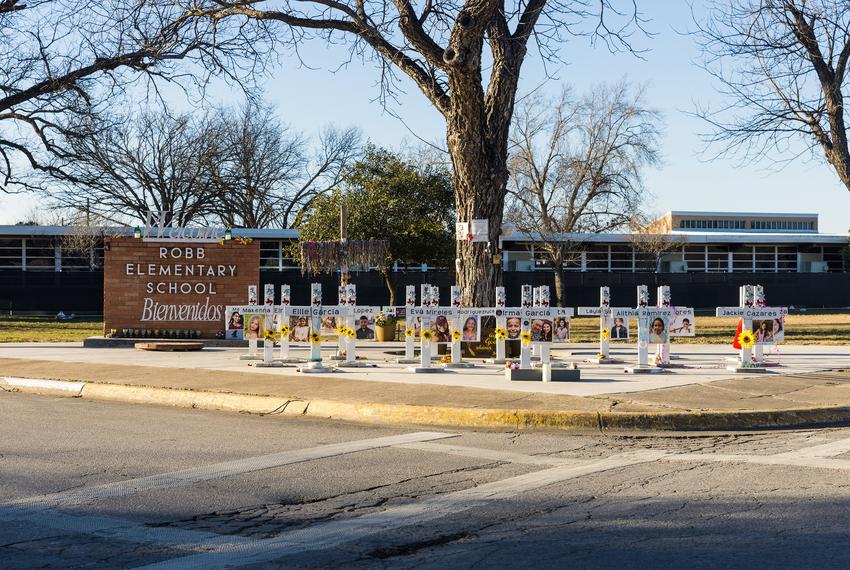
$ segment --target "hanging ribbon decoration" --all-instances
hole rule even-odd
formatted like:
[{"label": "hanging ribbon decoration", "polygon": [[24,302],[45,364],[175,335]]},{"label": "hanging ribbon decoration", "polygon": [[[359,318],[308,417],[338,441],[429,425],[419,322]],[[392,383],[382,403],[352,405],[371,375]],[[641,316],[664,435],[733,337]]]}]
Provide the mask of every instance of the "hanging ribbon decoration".
[{"label": "hanging ribbon decoration", "polygon": [[387,242],[383,240],[349,240],[345,241],[303,241],[299,243],[300,255],[300,263],[302,274],[315,274],[365,270],[385,264],[388,256]]}]

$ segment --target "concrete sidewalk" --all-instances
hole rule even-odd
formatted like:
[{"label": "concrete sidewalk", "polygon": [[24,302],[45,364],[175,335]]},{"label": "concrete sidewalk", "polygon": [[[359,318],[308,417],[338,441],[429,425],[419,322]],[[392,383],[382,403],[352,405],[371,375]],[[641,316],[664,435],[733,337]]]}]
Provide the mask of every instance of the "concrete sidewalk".
[{"label": "concrete sidewalk", "polygon": [[[850,372],[837,365],[834,371],[787,368],[786,372],[744,377],[692,377],[686,384],[666,386],[656,380],[642,380],[644,389],[613,393],[580,395],[534,391],[541,383],[523,383],[523,391],[453,385],[465,373],[443,374],[439,384],[416,382],[396,371],[380,371],[381,377],[362,382],[347,373],[320,377],[299,375],[292,369],[251,369],[233,351],[217,357],[235,361],[234,369],[218,370],[212,354],[196,353],[188,362],[173,354],[167,371],[163,354],[135,353],[118,349],[81,349],[64,353],[60,346],[32,345],[0,346],[0,388],[129,402],[390,424],[420,424],[508,429],[602,429],[738,430],[850,423]],[[819,347],[825,367],[833,357],[842,364],[848,347]],[[198,367],[195,359],[209,356],[211,368]],[[478,373],[488,370],[495,380],[501,375],[498,367],[483,368]],[[149,359],[157,365],[139,365]]]}]

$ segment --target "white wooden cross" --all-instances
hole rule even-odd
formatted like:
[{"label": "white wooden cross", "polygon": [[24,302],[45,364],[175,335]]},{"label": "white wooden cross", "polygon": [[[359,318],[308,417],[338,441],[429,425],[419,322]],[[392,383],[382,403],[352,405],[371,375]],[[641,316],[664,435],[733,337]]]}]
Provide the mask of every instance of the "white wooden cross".
[{"label": "white wooden cross", "polygon": [[[247,313],[254,314],[261,314],[265,315],[265,328],[271,326],[271,320],[274,312],[272,306],[260,305],[257,302],[257,285],[248,285],[248,304],[241,306],[230,306],[226,307],[225,315],[231,314],[232,310],[236,308],[243,316]],[[248,338],[248,353],[240,356],[240,360],[259,360],[263,358],[257,354],[258,344],[259,339],[255,338],[254,339]],[[225,329],[228,329],[229,323],[225,322]],[[267,342],[264,339],[264,348]]]},{"label": "white wooden cross", "polygon": [[[767,308],[767,306],[763,285],[754,285],[753,290],[754,306],[758,308]],[[763,350],[764,344],[759,342],[757,337],[754,347],[754,355],[757,363],[762,364],[764,359],[763,354]],[[779,318],[781,323],[783,334],[785,330],[785,323],[784,318],[788,313],[788,307],[779,307],[781,315]]]},{"label": "white wooden cross", "polygon": [[289,284],[281,285],[281,302],[277,310],[277,315],[279,315],[278,328],[280,335],[280,359],[285,362],[289,360],[290,356],[289,334],[282,334],[283,327],[285,326],[288,332],[289,324],[289,319],[291,304],[291,288]]},{"label": "white wooden cross", "polygon": [[532,298],[533,307],[522,309],[523,328],[533,335],[530,324],[536,319],[544,319],[551,322],[550,337],[548,341],[531,339],[533,346],[538,348],[542,371],[542,381],[547,382],[551,381],[551,364],[550,353],[555,333],[554,322],[557,317],[562,317],[568,320],[573,316],[573,308],[559,308],[550,306],[550,292],[548,286],[540,286],[533,291]]},{"label": "white wooden cross", "polygon": [[617,308],[612,311],[614,317],[636,317],[638,325],[638,368],[648,368],[648,349],[650,342],[650,323],[658,318],[662,319],[663,326],[661,331],[664,338],[668,338],[667,324],[674,311],[671,307],[649,307],[649,293],[647,285],[638,285],[637,290],[637,305],[635,309],[627,309]]},{"label": "white wooden cross", "polygon": [[[587,316],[598,316],[600,321],[599,328],[599,354],[602,355],[602,360],[606,360],[610,358],[610,333],[613,323],[613,308],[611,307],[610,288],[603,285],[600,289],[600,304],[596,307],[578,307],[578,315]],[[628,310],[625,308],[616,308],[623,309]]]},{"label": "white wooden cross", "polygon": [[442,371],[442,368],[431,367],[431,351],[434,341],[426,339],[426,331],[430,330],[431,320],[441,315],[451,318],[455,316],[456,308],[448,307],[439,307],[439,288],[425,283],[421,287],[421,306],[411,308],[410,315],[414,318],[421,317],[420,342],[420,366],[409,369],[414,372],[425,372]]},{"label": "white wooden cross", "polygon": [[[742,331],[752,330],[752,319],[781,319],[787,312],[787,308],[781,307],[769,307],[765,306],[763,286],[742,285],[739,289],[739,307],[717,307],[715,316],[739,317],[742,321]],[[751,367],[754,361],[759,365],[763,356],[762,347],[757,345],[757,356],[753,355],[752,348],[741,345],[738,365],[743,368]],[[758,301],[756,295],[756,290],[758,290]]]},{"label": "white wooden cross", "polygon": [[671,356],[670,351],[671,344],[670,339],[674,336],[693,336],[693,331],[695,326],[694,309],[690,307],[676,307],[672,306],[671,291],[669,286],[662,285],[657,288],[657,307],[669,307],[673,309],[673,316],[678,317],[682,316],[688,320],[691,327],[691,332],[685,333],[674,331],[668,322],[668,335],[665,343],[657,346],[657,359],[662,364],[669,364]]},{"label": "white wooden cross", "polygon": [[459,286],[452,286],[450,290],[450,309],[453,316],[451,320],[451,333],[452,337],[451,346],[451,360],[450,367],[471,367],[472,363],[462,363],[462,338],[463,330],[466,320],[471,317],[475,317],[480,333],[481,321],[481,317],[486,316],[495,316],[496,312],[496,308],[484,307],[465,308],[461,306],[461,290]]},{"label": "white wooden cross", "polygon": [[497,333],[496,338],[496,353],[495,358],[488,362],[496,364],[504,364],[506,360],[507,324],[508,318],[522,318],[522,309],[518,307],[510,308],[506,306],[506,293],[504,287],[496,287],[495,294],[495,306],[492,313],[496,316],[496,327],[497,331],[504,331],[505,337],[500,339]]},{"label": "white wooden cross", "polygon": [[360,306],[357,304],[356,289],[356,285],[349,283],[346,287],[345,305],[338,306],[343,316],[344,314],[345,328],[354,334],[346,335],[345,346],[345,359],[341,365],[344,366],[372,366],[369,364],[357,362],[356,357],[356,349],[357,339],[356,332],[362,317],[366,317],[367,321],[373,318],[380,311],[380,307],[370,306]]}]

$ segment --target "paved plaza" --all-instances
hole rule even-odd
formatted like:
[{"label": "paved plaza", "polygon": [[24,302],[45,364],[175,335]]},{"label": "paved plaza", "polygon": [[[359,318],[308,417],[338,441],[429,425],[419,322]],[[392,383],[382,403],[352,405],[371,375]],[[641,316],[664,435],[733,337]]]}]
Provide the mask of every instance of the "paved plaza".
[{"label": "paved plaza", "polygon": [[[476,367],[468,369],[454,369],[435,374],[416,374],[408,371],[408,365],[396,364],[397,354],[403,351],[403,343],[360,343],[358,355],[362,361],[374,363],[375,367],[341,369],[330,376],[354,382],[358,381],[476,388],[532,393],[592,396],[650,391],[665,388],[702,384],[748,376],[728,371],[726,367],[738,352],[726,345],[673,344],[674,364],[682,366],[659,374],[634,375],[624,370],[636,362],[636,348],[623,346],[612,349],[612,357],[620,361],[615,364],[597,364],[584,362],[597,354],[597,346],[589,344],[560,345],[552,351],[553,359],[563,363],[577,362],[581,372],[581,380],[552,383],[512,381],[505,379],[504,366],[483,363],[483,359],[466,359]],[[265,368],[250,366],[248,361],[238,359],[248,350],[235,348],[207,348],[199,352],[146,352],[128,348],[83,348],[80,343],[41,343],[37,344],[7,344],[0,346],[0,358],[43,360],[65,362],[238,372],[271,376],[296,376],[297,363],[279,368]],[[850,369],[850,346],[784,346],[766,349],[767,372],[749,376],[798,375],[828,370]],[[292,347],[291,356],[308,358],[308,347]],[[329,345],[322,350],[327,364],[332,365],[330,358],[336,348]],[[311,375],[317,380],[328,375]]]}]

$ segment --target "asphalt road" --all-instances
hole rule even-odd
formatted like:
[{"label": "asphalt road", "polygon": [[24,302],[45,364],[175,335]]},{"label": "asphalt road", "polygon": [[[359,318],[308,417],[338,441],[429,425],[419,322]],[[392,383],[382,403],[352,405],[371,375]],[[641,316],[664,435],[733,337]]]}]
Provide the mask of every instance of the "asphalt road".
[{"label": "asphalt road", "polygon": [[643,435],[479,432],[425,428],[391,429],[343,424],[0,393],[0,568],[297,568],[612,567],[769,568],[850,567],[850,429],[738,434]]}]

